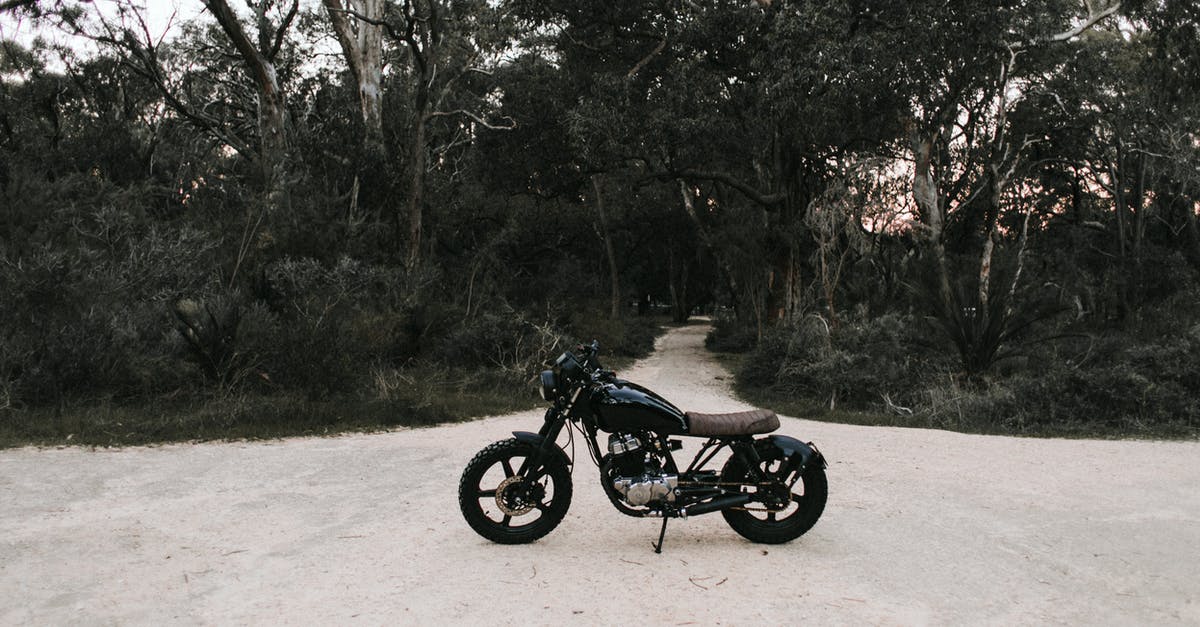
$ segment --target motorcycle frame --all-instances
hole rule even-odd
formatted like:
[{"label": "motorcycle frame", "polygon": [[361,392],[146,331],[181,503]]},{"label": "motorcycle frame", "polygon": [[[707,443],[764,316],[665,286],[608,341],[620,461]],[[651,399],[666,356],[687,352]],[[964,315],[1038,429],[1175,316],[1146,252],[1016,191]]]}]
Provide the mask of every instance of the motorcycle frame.
[{"label": "motorcycle frame", "polygon": [[[653,451],[664,459],[664,470],[690,482],[699,472],[713,472],[704,467],[723,449],[728,447],[748,471],[753,482],[738,482],[739,490],[733,494],[719,486],[678,488],[675,503],[661,503],[661,509],[638,510],[619,508],[622,513],[637,517],[684,517],[713,512],[762,500],[754,495],[741,492],[740,487],[744,485],[755,485],[761,480],[758,469],[761,459],[754,445],[755,441],[751,435],[721,436],[708,437],[684,472],[680,472],[671,450],[678,450],[669,436],[650,430],[645,431],[654,435],[654,443],[649,443]],[[591,415],[577,415],[573,410],[580,395],[577,391],[571,401],[562,406],[558,402],[546,412],[543,425],[537,433],[517,431],[512,433],[516,439],[538,446],[538,455],[524,460],[519,474],[537,476],[550,447],[557,447],[556,441],[569,420],[579,422],[593,461],[604,459],[605,451],[600,447],[597,437],[601,430]],[[602,488],[608,491],[608,486],[604,485],[603,469],[597,466],[600,471]],[[683,437],[705,437],[685,434],[671,434]],[[779,438],[793,440],[784,436],[771,436],[772,440]]]}]

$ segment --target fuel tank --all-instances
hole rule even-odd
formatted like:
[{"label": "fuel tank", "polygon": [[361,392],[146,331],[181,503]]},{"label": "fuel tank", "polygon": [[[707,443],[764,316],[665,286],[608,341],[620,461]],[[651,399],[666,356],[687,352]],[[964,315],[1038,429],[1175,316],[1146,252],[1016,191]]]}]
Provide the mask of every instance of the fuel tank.
[{"label": "fuel tank", "polygon": [[631,382],[616,379],[611,383],[606,385],[591,397],[591,408],[597,419],[598,426],[605,431],[649,430],[664,434],[687,434],[687,421],[684,413],[672,404],[654,392]]}]

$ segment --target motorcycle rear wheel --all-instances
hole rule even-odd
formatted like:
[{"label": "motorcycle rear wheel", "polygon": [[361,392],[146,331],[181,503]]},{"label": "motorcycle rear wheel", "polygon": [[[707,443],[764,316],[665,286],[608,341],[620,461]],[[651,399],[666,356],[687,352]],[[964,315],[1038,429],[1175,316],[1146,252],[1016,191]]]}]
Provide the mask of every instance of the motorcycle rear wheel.
[{"label": "motorcycle rear wheel", "polygon": [[[747,539],[757,543],[780,544],[788,542],[804,534],[813,527],[823,512],[828,497],[828,487],[824,468],[815,464],[803,471],[791,487],[790,500],[785,509],[778,511],[764,511],[765,507],[757,503],[746,507],[722,510],[722,515],[733,530]],[[781,469],[783,453],[773,446],[760,442],[758,449],[761,460],[759,471],[763,476],[787,485],[794,478],[795,472],[787,473]],[[742,463],[735,458],[731,458],[722,470],[721,482],[749,482],[748,472]]]},{"label": "motorcycle rear wheel", "polygon": [[494,443],[483,449],[469,462],[460,480],[459,491],[460,508],[467,523],[484,538],[500,544],[519,544],[532,542],[546,535],[560,523],[569,508],[572,492],[569,462],[562,450],[555,446],[548,452],[539,469],[530,477],[520,475],[522,465],[539,451],[537,446],[513,438]]}]

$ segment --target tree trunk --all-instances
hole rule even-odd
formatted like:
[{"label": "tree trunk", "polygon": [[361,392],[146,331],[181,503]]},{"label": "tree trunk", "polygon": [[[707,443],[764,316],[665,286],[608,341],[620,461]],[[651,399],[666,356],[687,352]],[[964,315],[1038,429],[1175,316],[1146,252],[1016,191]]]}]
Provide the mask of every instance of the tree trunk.
[{"label": "tree trunk", "polygon": [[261,161],[269,209],[273,211],[286,205],[287,191],[286,186],[289,147],[288,134],[288,116],[285,99],[278,83],[273,65],[267,63],[266,68],[267,77],[260,87],[258,113],[262,147]]},{"label": "tree trunk", "polygon": [[926,134],[914,131],[911,135],[911,143],[915,163],[913,189],[913,195],[925,228],[924,240],[934,259],[939,301],[938,306],[947,314],[952,314],[954,300],[951,288],[943,240],[944,218],[943,209],[940,205],[938,187],[933,175],[932,160],[934,147],[937,137],[937,132]]},{"label": "tree trunk", "polygon": [[406,265],[412,271],[420,262],[423,231],[423,190],[426,148],[425,143],[426,126],[428,119],[427,104],[422,104],[415,114],[409,163],[409,190],[406,207],[408,223],[408,247]]},{"label": "tree trunk", "polygon": [[800,315],[802,293],[801,284],[801,274],[800,265],[797,259],[795,242],[790,242],[788,247],[785,293],[785,308],[783,314],[784,319],[790,322],[794,322],[799,319]]},{"label": "tree trunk", "polygon": [[278,28],[273,27],[265,15],[265,5],[261,5],[258,15],[258,47],[251,41],[238,18],[225,0],[203,0],[238,52],[257,91],[257,112],[260,141],[258,160],[263,179],[264,203],[260,212],[248,211],[239,249],[230,277],[230,285],[233,285],[243,264],[253,249],[259,228],[288,205],[289,133],[289,122],[286,99],[278,79],[273,60],[298,9],[298,2],[293,2],[292,8]]},{"label": "tree trunk", "polygon": [[1183,205],[1188,243],[1187,248],[1188,256],[1196,267],[1200,268],[1200,226],[1197,214],[1199,207],[1191,202],[1186,196],[1180,195],[1177,200]]},{"label": "tree trunk", "polygon": [[364,122],[364,145],[370,155],[381,155],[383,150],[382,105],[382,44],[383,30],[382,26],[365,21],[357,16],[380,22],[383,18],[384,0],[323,0],[344,56],[357,84],[361,114]]},{"label": "tree trunk", "polygon": [[[287,112],[285,97],[280,86],[275,68],[268,51],[259,50],[250,40],[238,19],[225,0],[205,0],[206,5],[236,48],[257,89],[258,103],[258,119],[261,138],[261,164],[267,183],[268,197],[280,191],[272,187],[283,185],[278,171],[285,162],[288,149]],[[260,23],[259,40],[269,41],[269,34],[261,31],[270,25]]]},{"label": "tree trunk", "polygon": [[674,322],[679,323],[686,322],[690,315],[691,307],[687,299],[688,273],[688,266],[686,262],[677,263],[675,249],[671,244],[668,248],[669,259],[668,280],[672,303],[672,318]]},{"label": "tree trunk", "polygon": [[1128,208],[1124,177],[1126,168],[1122,147],[1118,140],[1116,147],[1116,159],[1109,164],[1109,169],[1113,195],[1113,207],[1117,224],[1117,233],[1116,231],[1118,258],[1116,283],[1117,295],[1118,320],[1126,320],[1131,306],[1129,290],[1130,280],[1130,265],[1128,261],[1128,231],[1127,216]]},{"label": "tree trunk", "polygon": [[591,178],[596,198],[596,205],[601,235],[605,248],[611,279],[611,318],[616,319],[620,317],[621,311],[621,291],[619,283],[618,266],[610,232],[600,184],[601,175],[595,173]]},{"label": "tree trunk", "polygon": [[993,164],[990,168],[992,172],[989,178],[988,203],[985,216],[986,230],[980,257],[980,266],[978,284],[978,303],[980,308],[979,315],[987,315],[990,298],[990,283],[992,263],[995,244],[999,236],[998,227],[1003,191],[1007,183],[1007,177],[1001,174],[1001,164]]},{"label": "tree trunk", "polygon": [[1145,195],[1146,181],[1146,163],[1144,155],[1138,155],[1138,175],[1132,193],[1128,198],[1130,209],[1134,214],[1132,250],[1135,263],[1140,265],[1144,238],[1146,227]]},{"label": "tree trunk", "polygon": [[738,283],[732,265],[722,252],[717,248],[707,227],[700,219],[696,211],[692,197],[684,180],[678,179],[685,212],[694,225],[703,242],[715,258],[719,267],[723,272],[730,285],[731,292],[736,295],[738,290]]}]

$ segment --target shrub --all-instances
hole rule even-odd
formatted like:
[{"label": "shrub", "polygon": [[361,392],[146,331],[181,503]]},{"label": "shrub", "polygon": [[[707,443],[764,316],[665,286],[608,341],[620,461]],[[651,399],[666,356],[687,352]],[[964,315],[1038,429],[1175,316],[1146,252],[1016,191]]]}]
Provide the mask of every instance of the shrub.
[{"label": "shrub", "polygon": [[414,278],[395,268],[367,264],[343,257],[329,267],[311,258],[285,258],[269,265],[265,270],[265,300],[273,317],[268,319],[264,308],[256,336],[246,339],[262,357],[263,368],[274,383],[284,387],[302,390],[312,398],[322,398],[333,394],[352,391],[365,382],[371,366],[378,362],[394,362],[409,358],[415,353],[419,338],[414,337],[412,293],[419,289]]},{"label": "shrub", "polygon": [[600,343],[602,364],[605,356],[632,358],[643,357],[653,351],[655,340],[662,331],[658,319],[647,316],[611,318],[606,315],[607,309],[598,304],[596,306],[586,307],[574,311],[569,314],[565,332],[574,339],[574,344],[590,342],[594,339]]},{"label": "shrub", "polygon": [[1085,370],[1056,367],[992,382],[984,387],[967,387],[954,383],[925,390],[928,401],[917,406],[917,415],[934,426],[970,431],[1028,434],[1121,434],[1125,435],[1194,434],[1200,426],[1200,414],[1192,394],[1172,383],[1162,384],[1123,364]]},{"label": "shrub", "polygon": [[525,315],[510,308],[504,311],[486,312],[463,321],[439,342],[433,353],[434,358],[446,365],[460,369],[473,370],[484,368],[496,368],[510,376],[524,378],[538,371],[569,344],[559,330],[549,323],[535,323]]},{"label": "shrub", "polygon": [[757,332],[754,325],[740,322],[733,316],[719,316],[713,323],[712,328],[705,338],[705,344],[707,349],[715,352],[739,354],[748,352],[754,348],[757,342]]},{"label": "shrub", "polygon": [[892,314],[864,321],[847,322],[835,329],[830,329],[822,318],[812,315],[792,325],[779,326],[767,333],[736,374],[738,385],[767,389],[784,396],[847,404],[858,409],[881,406],[889,401],[900,404],[912,403],[914,395],[924,382],[940,376],[947,369],[946,360],[922,341],[918,323],[910,317]]},{"label": "shrub", "polygon": [[7,347],[0,355],[0,386],[9,404],[20,406],[53,403],[72,398],[110,398],[159,393],[195,384],[195,372],[177,358],[177,346],[171,332],[171,304],[180,292],[206,290],[214,275],[197,269],[206,267],[216,240],[192,229],[136,223],[131,217],[111,208],[79,215],[62,212],[59,217],[74,227],[57,249],[33,248],[0,260],[0,288],[6,295],[0,302],[0,334]]}]

